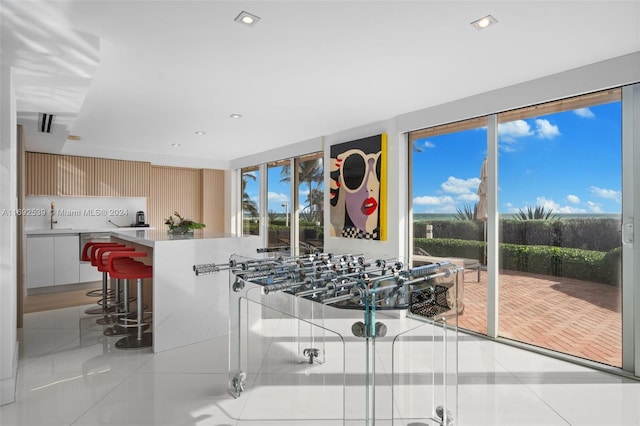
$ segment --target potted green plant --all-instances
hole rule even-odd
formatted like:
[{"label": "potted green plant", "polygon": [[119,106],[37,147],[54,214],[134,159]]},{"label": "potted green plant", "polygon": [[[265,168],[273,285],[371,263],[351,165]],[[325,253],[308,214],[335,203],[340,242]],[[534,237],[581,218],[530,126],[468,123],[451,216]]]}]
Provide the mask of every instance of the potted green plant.
[{"label": "potted green plant", "polygon": [[183,218],[176,210],[173,215],[169,216],[169,218],[165,220],[164,224],[168,225],[170,233],[191,233],[197,229],[202,229],[206,227],[205,224],[196,222],[192,220]]}]

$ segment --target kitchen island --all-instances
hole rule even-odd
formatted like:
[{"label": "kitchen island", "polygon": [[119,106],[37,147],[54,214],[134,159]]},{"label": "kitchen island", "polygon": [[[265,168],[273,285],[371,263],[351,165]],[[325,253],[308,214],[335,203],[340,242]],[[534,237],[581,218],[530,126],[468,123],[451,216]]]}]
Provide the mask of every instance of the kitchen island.
[{"label": "kitchen island", "polygon": [[237,254],[255,257],[260,246],[260,238],[256,236],[235,237],[231,235],[197,231],[192,234],[170,234],[165,230],[120,230],[111,232],[112,241],[134,246],[140,251],[146,251],[148,255],[144,262],[153,266],[152,297],[153,324],[153,349],[156,353],[218,337],[228,333],[229,304],[229,273],[224,271],[210,275],[196,276],[193,269],[195,264],[226,264],[231,254]]}]

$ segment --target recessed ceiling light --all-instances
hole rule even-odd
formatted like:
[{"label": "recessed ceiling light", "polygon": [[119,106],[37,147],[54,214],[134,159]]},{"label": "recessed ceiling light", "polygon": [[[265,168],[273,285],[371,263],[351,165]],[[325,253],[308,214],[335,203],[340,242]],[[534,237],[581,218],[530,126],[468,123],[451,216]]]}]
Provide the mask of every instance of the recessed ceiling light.
[{"label": "recessed ceiling light", "polygon": [[71,134],[67,136],[67,140],[80,141],[82,139],[81,136]]},{"label": "recessed ceiling light", "polygon": [[181,145],[182,144],[175,143],[170,146],[175,147],[180,147]]},{"label": "recessed ceiling light", "polygon": [[240,114],[234,114],[236,113],[232,114],[231,113],[230,118],[238,119],[244,117]]},{"label": "recessed ceiling light", "polygon": [[196,131],[195,134],[198,135],[203,135],[207,133],[203,131],[202,131]]},{"label": "recessed ceiling light", "polygon": [[471,25],[477,29],[480,30],[487,28],[497,23],[498,22],[493,16],[489,15],[486,16],[481,18],[475,21],[471,22]]},{"label": "recessed ceiling light", "polygon": [[234,20],[239,23],[248,26],[253,27],[261,18],[245,11],[242,11]]}]

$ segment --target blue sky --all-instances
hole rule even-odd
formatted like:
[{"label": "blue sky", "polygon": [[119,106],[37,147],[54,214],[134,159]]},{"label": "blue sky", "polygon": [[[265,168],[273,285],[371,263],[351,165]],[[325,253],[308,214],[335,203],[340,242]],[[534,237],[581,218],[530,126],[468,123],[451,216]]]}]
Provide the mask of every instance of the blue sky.
[{"label": "blue sky", "polygon": [[[285,214],[285,208],[284,204],[288,203],[287,208],[290,212],[292,199],[289,182],[281,182],[282,177],[281,173],[282,167],[269,167],[268,180],[268,211]],[[258,204],[259,196],[259,179],[253,180],[249,179],[247,183],[246,191],[253,200]],[[299,195],[300,205],[305,207],[307,198],[309,192],[307,183],[303,183],[300,188]],[[258,177],[258,171],[251,173]]]},{"label": "blue sky", "polygon": [[[621,213],[621,103],[615,102],[581,109],[499,124],[499,212],[514,213],[529,206],[542,206],[556,213]],[[422,152],[414,152],[414,195],[413,204],[415,213],[455,213],[467,204],[471,206],[478,200],[477,193],[481,164],[486,155],[486,127],[417,140]],[[284,202],[292,203],[288,184],[281,182],[280,168],[271,168],[268,181],[269,211],[284,213]],[[254,200],[258,201],[258,181],[248,180],[247,191]],[[301,203],[308,197],[304,186],[300,194]]]},{"label": "blue sky", "polygon": [[[556,213],[621,213],[621,107],[619,102],[499,124],[499,163],[498,167],[499,209],[500,213],[513,213],[531,206],[542,206]],[[472,206],[478,200],[477,191],[481,166],[486,153],[486,128],[479,128],[415,141],[423,152],[414,152],[414,213],[455,213],[457,208],[463,209],[465,204]]]}]

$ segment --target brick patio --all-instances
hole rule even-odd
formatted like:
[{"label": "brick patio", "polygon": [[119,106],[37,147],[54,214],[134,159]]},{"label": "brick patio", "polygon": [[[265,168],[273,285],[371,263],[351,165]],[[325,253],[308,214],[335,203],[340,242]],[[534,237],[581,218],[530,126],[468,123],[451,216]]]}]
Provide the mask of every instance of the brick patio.
[{"label": "brick patio", "polygon": [[[499,327],[499,336],[570,354],[617,367],[622,366],[621,317],[621,295],[619,287],[571,279],[509,271],[504,271],[499,274],[500,295],[499,312],[500,318]],[[465,278],[465,310],[459,317],[459,327],[486,334],[486,270],[480,273],[480,283],[476,282],[476,271],[468,271]]]}]

